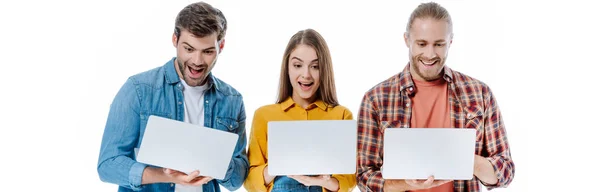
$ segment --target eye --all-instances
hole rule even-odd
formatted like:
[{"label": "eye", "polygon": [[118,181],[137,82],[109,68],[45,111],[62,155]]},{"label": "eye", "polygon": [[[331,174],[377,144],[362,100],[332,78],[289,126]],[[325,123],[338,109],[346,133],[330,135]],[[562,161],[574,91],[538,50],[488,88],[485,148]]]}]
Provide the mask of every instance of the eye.
[{"label": "eye", "polygon": [[312,65],[311,68],[314,69],[319,69],[319,66],[317,65]]},{"label": "eye", "polygon": [[438,47],[444,46],[444,44],[439,43],[437,44],[434,45]]},{"label": "eye", "polygon": [[185,50],[189,52],[192,52],[194,50],[192,48],[188,47],[184,47]]},{"label": "eye", "polygon": [[206,50],[202,52],[205,52],[203,53],[210,55],[214,54],[215,51],[213,50]]},{"label": "eye", "polygon": [[296,68],[301,68],[302,66],[302,65],[298,63],[295,63],[292,65]]},{"label": "eye", "polygon": [[427,44],[424,43],[417,43],[418,46],[423,47]]}]

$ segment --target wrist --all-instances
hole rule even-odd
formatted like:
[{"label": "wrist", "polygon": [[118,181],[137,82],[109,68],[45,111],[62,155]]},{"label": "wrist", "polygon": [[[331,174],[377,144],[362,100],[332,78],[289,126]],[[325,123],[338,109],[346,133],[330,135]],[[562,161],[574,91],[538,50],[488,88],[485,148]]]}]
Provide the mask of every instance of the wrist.
[{"label": "wrist", "polygon": [[142,178],[142,184],[147,184],[165,182],[172,182],[169,177],[165,174],[162,168],[152,167],[149,166],[144,169],[144,170]]},{"label": "wrist", "polygon": [[485,163],[490,163],[484,157],[477,155],[475,156],[474,171],[473,169],[474,173],[475,176],[479,176],[481,172],[481,168],[485,166],[484,162]]},{"label": "wrist", "polygon": [[384,180],[384,186],[383,184],[384,191],[398,191],[395,189],[397,189],[395,185],[396,184],[391,183],[394,181],[390,180]]},{"label": "wrist", "polygon": [[330,191],[339,191],[340,187],[339,185],[339,181],[336,178],[332,177],[331,178],[327,180],[323,186],[325,188]]}]

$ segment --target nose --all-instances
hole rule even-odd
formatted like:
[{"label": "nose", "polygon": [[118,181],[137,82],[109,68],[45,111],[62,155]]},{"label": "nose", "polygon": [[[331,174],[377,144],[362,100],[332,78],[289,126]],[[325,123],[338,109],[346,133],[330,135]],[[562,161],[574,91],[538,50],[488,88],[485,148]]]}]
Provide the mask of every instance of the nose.
[{"label": "nose", "polygon": [[304,67],[302,70],[301,77],[302,75],[302,78],[306,79],[310,79],[313,77],[310,74],[310,70],[309,72],[310,67]]},{"label": "nose", "polygon": [[429,47],[425,48],[425,51],[423,55],[426,59],[430,60],[436,58],[436,55],[434,46],[427,46]]},{"label": "nose", "polygon": [[204,60],[203,59],[203,55],[201,51],[197,54],[195,54],[191,57],[194,57],[190,60],[192,61],[194,65],[202,65]]}]

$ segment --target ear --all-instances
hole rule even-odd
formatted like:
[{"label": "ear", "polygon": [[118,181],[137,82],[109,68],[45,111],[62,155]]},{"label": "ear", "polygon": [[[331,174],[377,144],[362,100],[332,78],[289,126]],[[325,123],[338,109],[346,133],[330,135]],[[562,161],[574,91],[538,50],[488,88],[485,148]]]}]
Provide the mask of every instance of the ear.
[{"label": "ear", "polygon": [[172,40],[173,45],[176,49],[177,47],[177,43],[178,39],[175,33],[173,33]]},{"label": "ear", "polygon": [[450,34],[450,39],[449,46],[452,44],[453,40],[453,33]]},{"label": "ear", "polygon": [[221,39],[219,42],[219,52],[220,54],[223,50],[225,42],[225,39]]},{"label": "ear", "polygon": [[409,37],[409,36],[408,32],[405,32],[403,36],[404,37],[405,45],[408,47],[406,48],[410,48]]}]

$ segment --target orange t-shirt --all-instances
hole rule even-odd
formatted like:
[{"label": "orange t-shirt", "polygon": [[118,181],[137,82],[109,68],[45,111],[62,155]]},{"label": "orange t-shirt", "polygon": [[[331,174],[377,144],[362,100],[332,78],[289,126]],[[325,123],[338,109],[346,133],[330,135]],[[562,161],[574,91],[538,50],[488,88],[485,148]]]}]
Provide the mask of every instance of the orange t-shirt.
[{"label": "orange t-shirt", "polygon": [[[451,126],[448,90],[448,83],[442,78],[430,82],[413,80],[415,84],[415,93],[412,99],[412,111],[410,127],[419,128],[450,128]],[[454,191],[453,181],[433,188],[422,190],[413,190],[416,192],[450,192]]]}]

